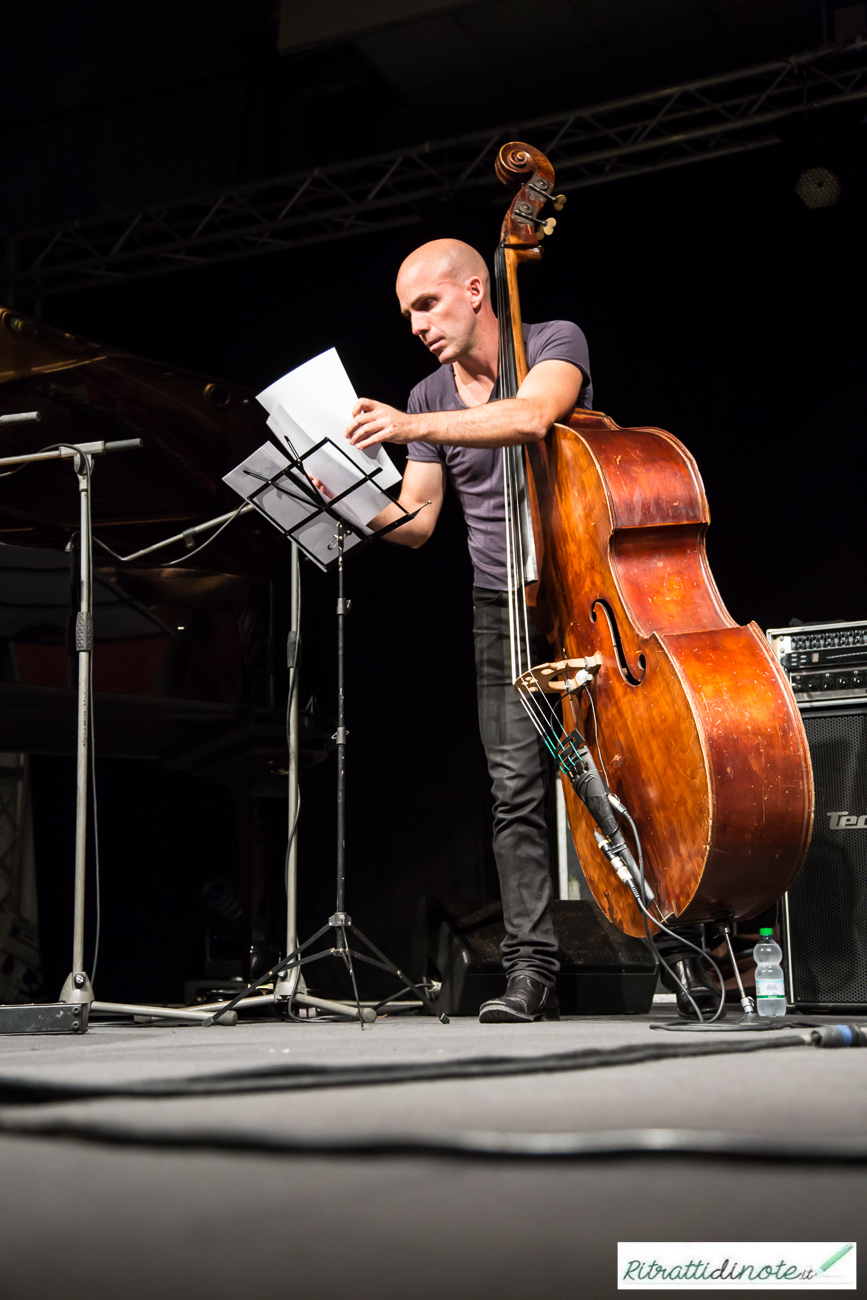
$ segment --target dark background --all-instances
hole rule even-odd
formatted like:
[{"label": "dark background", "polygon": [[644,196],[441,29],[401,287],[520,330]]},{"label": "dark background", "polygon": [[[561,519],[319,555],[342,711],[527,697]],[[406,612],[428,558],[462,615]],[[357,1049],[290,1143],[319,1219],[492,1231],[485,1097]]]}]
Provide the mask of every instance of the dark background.
[{"label": "dark background", "polygon": [[[574,192],[539,267],[528,269],[521,282],[525,319],[573,318],[588,336],[597,406],[623,424],[659,425],[680,437],[697,457],[713,513],[707,548],[715,578],[734,618],[768,627],[803,620],[867,617],[863,588],[865,123],[863,103],[784,124],[778,147]],[[15,16],[21,67],[6,90],[7,177],[3,205],[11,229],[327,161],[515,118],[515,86],[535,114],[790,54],[832,38],[843,7],[808,3],[674,1],[654,6],[576,1],[522,14],[526,62],[510,48],[493,64],[479,55],[505,27],[506,5],[451,5],[436,21],[462,25],[471,55],[452,41],[436,66],[429,18],[391,19],[375,31],[282,53],[272,5],[174,5],[87,6],[71,28],[64,7],[36,4]],[[413,914],[424,891],[476,895],[494,890],[484,763],[475,729],[469,568],[462,522],[451,500],[431,542],[418,553],[382,544],[347,564],[347,586],[355,606],[349,625],[349,906],[357,920],[396,957],[406,961]],[[451,234],[492,254],[506,202],[483,192],[421,207],[417,226],[43,301],[42,314],[52,324],[138,353],[258,388],[327,347],[337,347],[358,392],[401,406],[431,363],[398,314],[392,283],[402,257],[424,240]],[[326,763],[303,778],[300,848],[301,932],[321,923],[332,905],[334,763]],[[302,693],[334,708],[334,579],[304,565]],[[168,908],[184,863],[204,851],[189,826],[212,815],[207,792],[161,795],[157,791],[124,814],[126,828],[160,810],[177,866],[157,874]],[[838,206],[809,212],[793,192],[800,170],[818,164],[835,167],[844,186]],[[562,24],[581,23],[585,38],[569,47]],[[403,78],[384,74],[392,48]]]}]

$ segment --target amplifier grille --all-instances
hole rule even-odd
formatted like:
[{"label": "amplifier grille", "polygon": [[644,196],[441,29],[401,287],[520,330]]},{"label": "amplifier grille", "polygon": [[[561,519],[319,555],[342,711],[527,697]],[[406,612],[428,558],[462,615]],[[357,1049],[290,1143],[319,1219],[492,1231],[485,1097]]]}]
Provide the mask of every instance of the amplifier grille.
[{"label": "amplifier grille", "polygon": [[788,895],[789,925],[792,965],[792,987],[795,1003],[839,1005],[867,1004],[867,826],[836,827],[840,812],[861,818],[867,811],[867,712],[844,715],[805,715],[803,719],[813,763],[816,797],[814,833],[804,866]]}]

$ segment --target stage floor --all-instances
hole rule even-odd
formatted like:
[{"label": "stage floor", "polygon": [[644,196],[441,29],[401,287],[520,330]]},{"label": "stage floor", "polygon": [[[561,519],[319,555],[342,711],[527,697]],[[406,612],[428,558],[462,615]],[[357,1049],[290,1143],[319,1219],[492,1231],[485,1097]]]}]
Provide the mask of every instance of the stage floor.
[{"label": "stage floor", "polygon": [[[4,1106],[3,1125],[47,1120],[93,1123],[115,1130],[116,1146],[76,1137],[0,1135],[0,1294],[4,1300],[199,1300],[275,1299],[316,1300],[533,1300],[546,1294],[603,1297],[616,1293],[616,1241],[856,1240],[867,1213],[867,1186],[862,1165],[680,1155],[623,1155],[549,1161],[417,1153],[306,1154],[147,1147],[146,1135],[207,1130],[221,1133],[393,1138],[465,1132],[561,1133],[640,1129],[694,1129],[790,1138],[863,1137],[867,1107],[867,1051],[802,1047],[728,1056],[694,1057],[566,1072],[193,1097],[100,1099]],[[357,1023],[243,1023],[235,1027],[93,1025],[85,1037],[0,1037],[1,1078],[107,1085],[282,1065],[349,1066],[552,1053],[635,1044],[683,1043],[684,1036],[649,1029],[650,1021],[674,1016],[668,1004],[641,1018],[578,1018],[526,1026],[481,1026],[473,1019],[384,1018],[362,1032]],[[744,1041],[745,1034],[714,1035],[713,1040]]]}]

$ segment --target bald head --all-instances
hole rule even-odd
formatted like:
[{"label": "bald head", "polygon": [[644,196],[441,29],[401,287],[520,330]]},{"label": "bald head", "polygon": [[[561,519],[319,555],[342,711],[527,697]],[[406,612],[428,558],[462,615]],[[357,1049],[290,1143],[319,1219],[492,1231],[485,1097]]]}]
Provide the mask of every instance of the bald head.
[{"label": "bald head", "polygon": [[470,245],[455,239],[439,239],[423,244],[406,258],[399,269],[397,280],[398,296],[402,279],[415,278],[420,269],[427,275],[459,285],[474,277],[479,278],[487,289],[490,280],[484,258]]},{"label": "bald head", "polygon": [[439,239],[422,245],[407,257],[399,269],[396,287],[402,313],[410,322],[413,332],[442,364],[458,361],[477,351],[480,345],[489,350],[491,337],[496,338],[497,325],[490,301],[488,269],[482,256],[468,244],[455,239]]}]

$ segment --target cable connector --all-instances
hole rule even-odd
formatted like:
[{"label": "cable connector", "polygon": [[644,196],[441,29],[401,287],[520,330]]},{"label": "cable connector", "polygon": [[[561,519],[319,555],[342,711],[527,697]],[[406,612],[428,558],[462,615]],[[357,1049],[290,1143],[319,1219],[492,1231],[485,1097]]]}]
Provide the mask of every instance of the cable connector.
[{"label": "cable connector", "polygon": [[623,860],[597,828],[593,832],[598,846],[614,868],[620,880],[631,890],[637,901],[641,901],[638,888]]},{"label": "cable connector", "polygon": [[867,1047],[867,1027],[850,1023],[839,1023],[813,1028],[810,1032],[810,1039],[814,1045],[825,1048],[858,1047]]},{"label": "cable connector", "polygon": [[600,831],[597,827],[594,831],[594,836],[599,847],[614,868],[619,878],[631,891],[639,904],[648,905],[655,900],[655,896],[646,879],[643,883],[645,897],[643,900],[640,891],[642,883],[640,879],[636,879],[629,865],[618,850]]}]

